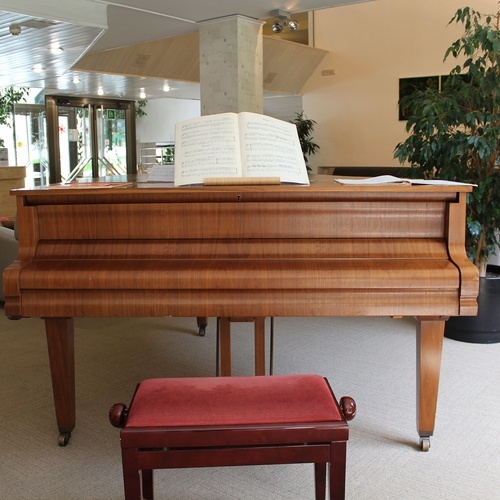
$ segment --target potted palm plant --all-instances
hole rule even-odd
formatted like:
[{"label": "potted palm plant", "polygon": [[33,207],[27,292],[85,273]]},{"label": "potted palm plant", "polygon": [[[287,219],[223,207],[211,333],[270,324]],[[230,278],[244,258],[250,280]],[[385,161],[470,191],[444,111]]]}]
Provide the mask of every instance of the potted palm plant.
[{"label": "potted palm plant", "polygon": [[[409,135],[405,141],[397,145],[394,156],[402,163],[410,166],[406,174],[410,177],[435,178],[465,182],[477,185],[468,197],[466,247],[469,257],[478,266],[480,277],[479,318],[451,318],[447,326],[447,337],[459,338],[463,329],[467,334],[459,340],[487,342],[500,342],[500,277],[488,279],[487,272],[488,259],[499,245],[500,205],[500,11],[493,14],[482,14],[467,7],[457,11],[449,23],[463,23],[464,34],[447,49],[444,60],[450,57],[461,58],[464,62],[454,67],[450,74],[441,78],[441,88],[416,91],[400,100],[400,105],[410,111],[406,128]],[[480,328],[469,335],[469,323],[481,322],[482,314],[496,313],[497,317],[471,328]],[[487,298],[491,290],[493,297]],[[489,325],[494,329],[490,334]]]},{"label": "potted palm plant", "polygon": [[316,121],[309,119],[305,116],[304,111],[299,112],[301,113],[296,113],[296,118],[291,122],[296,125],[300,143],[308,173],[312,170],[309,164],[309,156],[314,155],[321,147],[313,141],[313,134]]}]

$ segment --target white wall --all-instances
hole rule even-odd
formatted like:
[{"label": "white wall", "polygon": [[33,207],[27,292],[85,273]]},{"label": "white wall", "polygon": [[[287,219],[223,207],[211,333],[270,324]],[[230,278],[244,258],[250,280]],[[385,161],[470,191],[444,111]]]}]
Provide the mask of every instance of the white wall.
[{"label": "white wall", "polygon": [[200,116],[200,100],[195,100],[165,98],[149,100],[144,109],[147,115],[136,119],[136,138],[138,143],[151,142],[156,143],[169,142],[173,142],[175,138],[175,124],[179,121]]},{"label": "white wall", "polygon": [[[398,120],[398,78],[447,74],[458,62],[452,58],[443,63],[445,51],[463,32],[462,24],[446,26],[457,9],[468,5],[483,13],[497,12],[497,0],[377,0],[370,2],[316,11],[314,17],[314,46],[331,51],[305,86],[303,100],[306,115],[317,122],[313,139],[320,145],[320,151],[310,160],[313,167],[321,165],[366,166],[399,165],[393,157],[395,146],[406,138],[405,122]],[[321,76],[322,69],[336,69],[334,76]]]},{"label": "white wall", "polygon": [[[145,108],[146,116],[137,118],[136,125],[137,143],[154,143],[173,142],[175,138],[175,123],[182,120],[197,117],[201,115],[201,106],[199,100],[195,100],[165,98],[149,100]],[[281,96],[279,97],[268,97],[264,98],[264,113],[286,121],[293,121],[296,117],[296,113],[300,113],[303,109],[302,96]]]}]

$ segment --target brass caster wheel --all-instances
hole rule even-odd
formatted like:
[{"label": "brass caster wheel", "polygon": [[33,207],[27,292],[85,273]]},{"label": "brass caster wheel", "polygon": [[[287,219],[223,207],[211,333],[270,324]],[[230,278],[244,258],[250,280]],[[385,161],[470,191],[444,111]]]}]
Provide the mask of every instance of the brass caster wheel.
[{"label": "brass caster wheel", "polygon": [[206,332],[206,326],[200,326],[199,329],[199,333],[198,331],[199,336],[205,336]]},{"label": "brass caster wheel", "polygon": [[420,439],[420,447],[421,451],[427,452],[430,448],[430,437],[424,437]]},{"label": "brass caster wheel", "polygon": [[71,432],[67,431],[68,432],[60,432],[58,439],[58,445],[62,447],[65,447],[69,442],[71,436]]}]

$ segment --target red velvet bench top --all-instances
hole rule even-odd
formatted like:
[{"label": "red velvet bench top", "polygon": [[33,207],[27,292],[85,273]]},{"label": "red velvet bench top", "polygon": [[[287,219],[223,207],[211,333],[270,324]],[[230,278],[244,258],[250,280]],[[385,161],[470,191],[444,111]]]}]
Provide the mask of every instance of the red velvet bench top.
[{"label": "red velvet bench top", "polygon": [[128,414],[124,429],[136,428],[245,425],[326,422],[335,422],[342,421],[343,417],[327,381],[320,375],[287,375],[239,377],[180,378],[174,379],[161,378],[145,380],[139,384]]}]

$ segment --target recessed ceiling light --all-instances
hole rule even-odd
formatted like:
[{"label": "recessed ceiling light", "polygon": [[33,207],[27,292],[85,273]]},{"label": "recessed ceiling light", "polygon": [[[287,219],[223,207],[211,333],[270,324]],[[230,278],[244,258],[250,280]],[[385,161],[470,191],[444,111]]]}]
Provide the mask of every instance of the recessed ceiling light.
[{"label": "recessed ceiling light", "polygon": [[104,91],[102,87],[99,87],[97,93],[97,94],[101,96],[102,95],[104,95]]},{"label": "recessed ceiling light", "polygon": [[80,83],[81,81],[78,75],[74,75],[76,76],[73,76],[72,82],[76,84]]},{"label": "recessed ceiling light", "polygon": [[56,45],[52,45],[49,49],[50,52],[55,55],[62,53],[65,50],[61,47]]},{"label": "recessed ceiling light", "polygon": [[141,87],[139,96],[141,99],[145,99],[146,97],[146,93],[144,88],[142,88]]},{"label": "recessed ceiling light", "polygon": [[169,92],[171,89],[168,83],[165,83],[163,87],[163,91],[165,92]]},{"label": "recessed ceiling light", "polygon": [[42,64],[38,63],[39,64],[35,64],[32,68],[32,72],[33,71],[37,73],[40,73],[44,71],[44,66],[43,68]]}]

